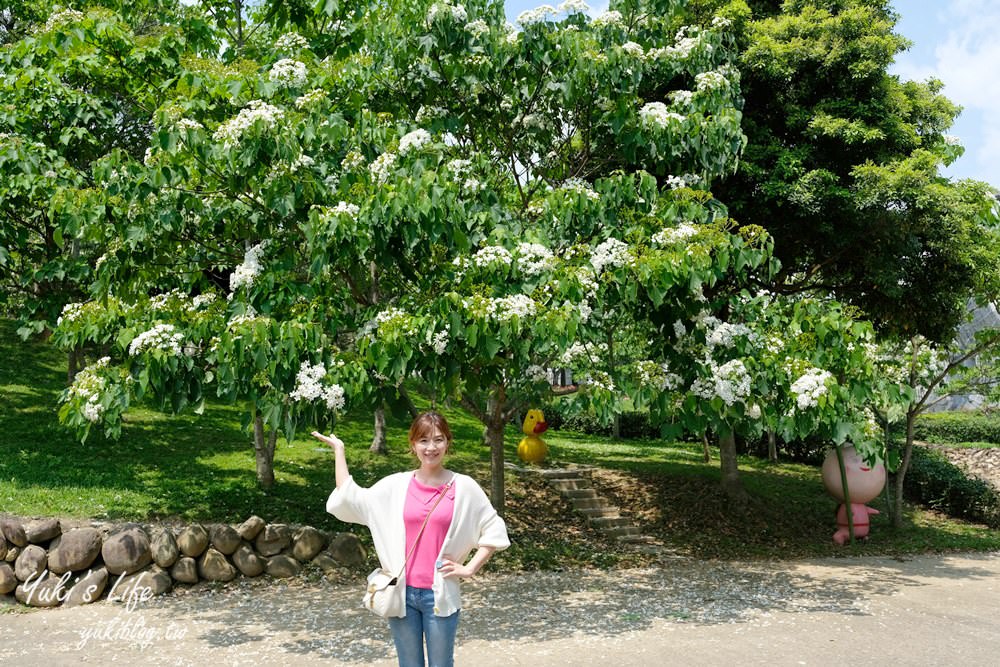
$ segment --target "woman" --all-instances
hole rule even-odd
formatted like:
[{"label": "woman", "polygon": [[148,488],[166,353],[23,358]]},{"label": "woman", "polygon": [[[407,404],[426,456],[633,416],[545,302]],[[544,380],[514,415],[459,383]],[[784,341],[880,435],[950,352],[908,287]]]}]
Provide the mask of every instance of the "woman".
[{"label": "woman", "polygon": [[[473,577],[495,552],[510,546],[505,525],[478,484],[471,478],[444,468],[444,459],[452,443],[452,433],[444,417],[432,411],[417,416],[409,430],[409,447],[420,463],[416,470],[388,475],[369,488],[359,487],[350,476],[341,439],[312,432],[315,437],[329,444],[334,450],[336,486],[327,502],[327,511],[343,521],[368,525],[381,566],[395,575],[405,565],[404,573],[394,590],[388,618],[401,667],[424,666],[424,640],[430,667],[452,667],[454,644],[461,605],[459,579]],[[466,562],[474,548],[475,554]]]}]

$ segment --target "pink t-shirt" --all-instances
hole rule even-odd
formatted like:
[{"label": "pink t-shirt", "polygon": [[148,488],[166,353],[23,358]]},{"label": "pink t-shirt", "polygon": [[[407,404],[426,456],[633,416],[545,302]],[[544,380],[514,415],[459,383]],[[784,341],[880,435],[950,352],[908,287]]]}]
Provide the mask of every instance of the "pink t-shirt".
[{"label": "pink t-shirt", "polygon": [[447,488],[446,496],[434,507],[440,493],[445,490],[446,486],[436,487],[427,486],[419,482],[414,475],[410,482],[404,507],[404,520],[406,532],[406,553],[409,553],[429,511],[434,509],[411,557],[406,566],[406,585],[418,588],[432,589],[435,565],[453,518],[455,491],[454,484]]}]

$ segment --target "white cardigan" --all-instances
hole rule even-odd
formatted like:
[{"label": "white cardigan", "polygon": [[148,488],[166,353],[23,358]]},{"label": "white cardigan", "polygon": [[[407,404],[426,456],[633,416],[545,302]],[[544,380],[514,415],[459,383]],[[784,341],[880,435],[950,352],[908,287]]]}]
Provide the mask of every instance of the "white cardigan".
[{"label": "white cardigan", "polygon": [[[375,549],[381,566],[395,575],[403,566],[405,559],[405,526],[403,516],[407,490],[413,475],[411,471],[392,474],[380,480],[369,488],[359,487],[351,477],[340,487],[333,490],[326,504],[327,511],[342,521],[367,525],[371,532]],[[502,550],[510,545],[505,523],[495,510],[477,482],[466,475],[456,474],[454,515],[438,557],[464,563],[473,549],[484,546]],[[435,572],[432,587],[435,603],[434,613],[439,616],[450,616],[461,608],[460,584],[456,577],[444,579],[439,572]],[[404,572],[395,588],[388,616],[404,617],[406,613]]]}]

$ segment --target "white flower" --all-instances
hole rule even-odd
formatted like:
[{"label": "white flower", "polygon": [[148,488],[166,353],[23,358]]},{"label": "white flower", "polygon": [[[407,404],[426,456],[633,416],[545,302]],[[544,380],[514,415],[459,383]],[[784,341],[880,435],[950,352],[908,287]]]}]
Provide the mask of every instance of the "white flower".
[{"label": "white flower", "polygon": [[711,27],[722,28],[727,28],[732,25],[732,21],[726,17],[716,16],[712,18]]},{"label": "white flower", "polygon": [[483,19],[478,19],[468,23],[465,26],[466,31],[477,37],[484,35],[489,33],[490,29],[489,25]]},{"label": "white flower", "polygon": [[70,9],[66,9],[54,13],[50,15],[45,24],[44,30],[49,31],[57,27],[79,22],[84,19],[84,14],[76,10]]},{"label": "white flower", "polygon": [[197,309],[215,302],[219,296],[213,292],[208,292],[206,293],[200,294],[193,297],[192,302],[194,308]]},{"label": "white flower", "polygon": [[332,384],[323,389],[323,398],[328,409],[338,412],[342,411],[346,405],[345,392],[342,386],[338,384]]},{"label": "white flower", "polygon": [[349,171],[364,165],[365,163],[365,158],[359,151],[351,151],[346,154],[341,163],[341,166],[345,171]]},{"label": "white flower", "polygon": [[698,233],[698,229],[690,223],[683,223],[675,228],[663,229],[654,234],[651,240],[655,244],[661,246],[668,246],[689,239]]},{"label": "white flower", "polygon": [[477,267],[484,268],[490,265],[497,263],[508,266],[512,263],[512,255],[507,249],[500,246],[484,246],[473,255],[472,261]]},{"label": "white flower", "polygon": [[525,370],[524,376],[529,382],[533,383],[548,382],[549,378],[548,372],[542,366],[533,364],[528,366]]},{"label": "white flower", "polygon": [[471,168],[471,161],[466,159],[453,159],[448,162],[447,165],[448,170],[455,174],[456,176],[460,176],[466,173]]},{"label": "white flower", "polygon": [[581,301],[577,306],[580,317],[581,322],[586,323],[588,322],[593,310],[590,306],[586,301]]},{"label": "white flower", "polygon": [[700,397],[709,400],[720,397],[727,406],[731,406],[737,402],[744,402],[749,395],[751,386],[751,379],[742,361],[738,359],[734,359],[720,366],[710,362],[711,378],[700,378],[691,385],[691,392]]},{"label": "white flower", "polygon": [[345,201],[341,201],[330,211],[334,215],[346,215],[352,219],[356,220],[360,210],[357,205]]},{"label": "white flower", "polygon": [[94,396],[91,400],[84,404],[82,410],[84,418],[93,423],[98,421],[104,411],[104,406],[95,400],[99,397]]},{"label": "white flower", "polygon": [[746,415],[750,418],[754,420],[760,419],[761,415],[761,409],[759,405],[755,403],[748,408]]},{"label": "white flower", "polygon": [[578,178],[569,178],[559,187],[562,190],[582,195],[592,201],[596,201],[600,199],[600,195],[594,191],[591,185],[582,179]]},{"label": "white flower", "polygon": [[296,88],[304,86],[307,80],[307,69],[305,63],[291,59],[282,59],[274,63],[269,73],[269,79],[280,87],[287,88]]},{"label": "white flower", "polygon": [[637,43],[632,41],[628,41],[622,45],[622,49],[628,54],[634,57],[643,58],[645,54],[643,47]]},{"label": "white flower", "polygon": [[719,347],[727,348],[733,346],[737,337],[741,337],[753,338],[754,334],[746,325],[721,322],[714,330],[709,333],[706,339],[706,343],[710,350]]},{"label": "white flower", "polygon": [[686,121],[686,116],[669,111],[665,104],[661,102],[651,102],[645,104],[639,111],[640,122],[646,126],[655,129],[664,129],[673,121],[680,123]]},{"label": "white flower", "polygon": [[374,336],[374,334],[387,335],[395,331],[405,336],[415,336],[417,332],[412,316],[401,309],[396,307],[390,307],[378,313],[372,320],[363,326],[359,333],[359,337]]},{"label": "white flower", "polygon": [[580,359],[586,360],[589,356],[588,351],[585,345],[575,341],[560,357],[560,363],[565,366],[571,366]]},{"label": "white flower", "polygon": [[74,321],[78,317],[84,313],[84,303],[67,303],[63,308],[60,315],[57,320],[57,327],[65,321],[68,322]]},{"label": "white flower", "polygon": [[547,16],[559,13],[555,8],[550,5],[543,5],[534,9],[523,11],[516,19],[516,23],[524,27],[545,21]]},{"label": "white flower", "polygon": [[326,93],[323,89],[317,88],[295,99],[295,104],[296,108],[301,109],[312,106],[325,99]]},{"label": "white flower", "polygon": [[726,87],[729,83],[728,79],[722,74],[716,71],[699,73],[695,77],[697,91],[703,91]]},{"label": "white flower", "polygon": [[387,152],[378,156],[369,166],[369,171],[375,179],[377,183],[384,183],[388,178],[392,169],[395,165],[397,158],[396,154],[391,152]]},{"label": "white flower", "polygon": [[592,25],[598,26],[622,25],[623,17],[620,12],[612,10],[613,11],[606,11],[593,19]]},{"label": "white flower", "polygon": [[465,22],[467,19],[467,13],[463,5],[452,5],[447,2],[436,2],[430,8],[426,16],[426,21],[428,25],[434,23],[440,16],[451,20],[455,22]]},{"label": "white flower", "polygon": [[487,303],[486,312],[487,316],[499,321],[508,321],[516,318],[523,319],[534,316],[537,310],[536,303],[528,296],[521,293],[509,296],[491,299]]},{"label": "white flower", "polygon": [[790,387],[791,392],[795,395],[797,408],[801,411],[817,406],[819,397],[827,393],[826,383],[833,378],[830,372],[813,367],[806,370]]},{"label": "white flower", "polygon": [[611,237],[600,244],[592,251],[590,262],[594,269],[595,273],[599,274],[606,266],[615,267],[622,266],[629,263],[633,260],[633,256],[627,245],[621,241]]},{"label": "white flower", "polygon": [[434,334],[431,341],[433,350],[437,355],[441,355],[446,351],[449,340],[449,333],[445,329]]},{"label": "white flower", "polygon": [[129,356],[135,356],[148,350],[159,349],[168,352],[175,356],[181,356],[182,348],[183,334],[175,331],[175,327],[170,324],[157,324],[151,329],[139,334],[129,344]]},{"label": "white flower", "polygon": [[693,99],[694,93],[688,90],[674,90],[669,95],[673,104],[686,107],[690,105]]},{"label": "white flower", "polygon": [[403,156],[412,150],[418,150],[425,145],[431,140],[431,134],[426,130],[422,129],[417,129],[405,135],[400,139],[398,153]]},{"label": "white flower", "polygon": [[245,287],[251,287],[255,279],[262,271],[262,266],[260,262],[260,258],[269,243],[265,240],[249,249],[245,253],[243,263],[236,267],[234,271],[230,276],[230,290],[234,292]]},{"label": "white flower", "polygon": [[584,379],[584,384],[610,392],[615,392],[615,385],[610,375],[603,371],[591,371]]},{"label": "white flower", "polygon": [[275,41],[274,47],[278,52],[294,53],[302,49],[310,47],[307,39],[301,35],[295,32],[289,32],[284,34]]},{"label": "white flower", "polygon": [[214,140],[222,142],[226,147],[232,147],[238,145],[242,135],[256,123],[260,122],[270,129],[275,127],[278,121],[283,118],[284,112],[279,108],[266,103],[261,100],[252,100],[241,110],[237,116],[221,124],[216,130],[213,136]]},{"label": "white flower", "polygon": [[698,185],[703,180],[697,174],[685,174],[681,176],[667,175],[666,184],[672,189],[677,189],[687,187],[692,187]]},{"label": "white flower", "polygon": [[484,189],[485,185],[479,180],[474,178],[467,178],[463,183],[462,187],[472,193],[474,193]]},{"label": "white flower", "polygon": [[582,0],[567,0],[558,6],[558,10],[567,14],[581,13],[586,14],[591,8]]},{"label": "white flower", "polygon": [[522,242],[517,245],[516,249],[516,253],[518,257],[518,265],[522,272],[528,275],[538,275],[553,267],[554,259],[552,252],[541,244]]}]

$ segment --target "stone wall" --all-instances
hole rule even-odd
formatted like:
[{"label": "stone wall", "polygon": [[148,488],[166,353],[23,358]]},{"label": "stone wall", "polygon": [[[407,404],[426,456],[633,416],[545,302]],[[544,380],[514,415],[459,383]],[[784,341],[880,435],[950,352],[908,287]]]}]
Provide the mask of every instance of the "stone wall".
[{"label": "stone wall", "polygon": [[18,601],[33,606],[83,605],[103,598],[132,602],[169,591],[176,583],[193,584],[202,581],[229,581],[238,576],[255,577],[263,575],[279,578],[297,576],[307,563],[328,571],[345,566],[352,567],[364,564],[368,558],[359,540],[350,533],[331,534],[309,526],[295,527],[284,524],[270,524],[254,515],[238,526],[222,524],[193,524],[179,527],[149,526],[132,523],[118,525],[96,524],[65,528],[59,519],[26,519],[0,515],[0,596],[13,595]]}]

